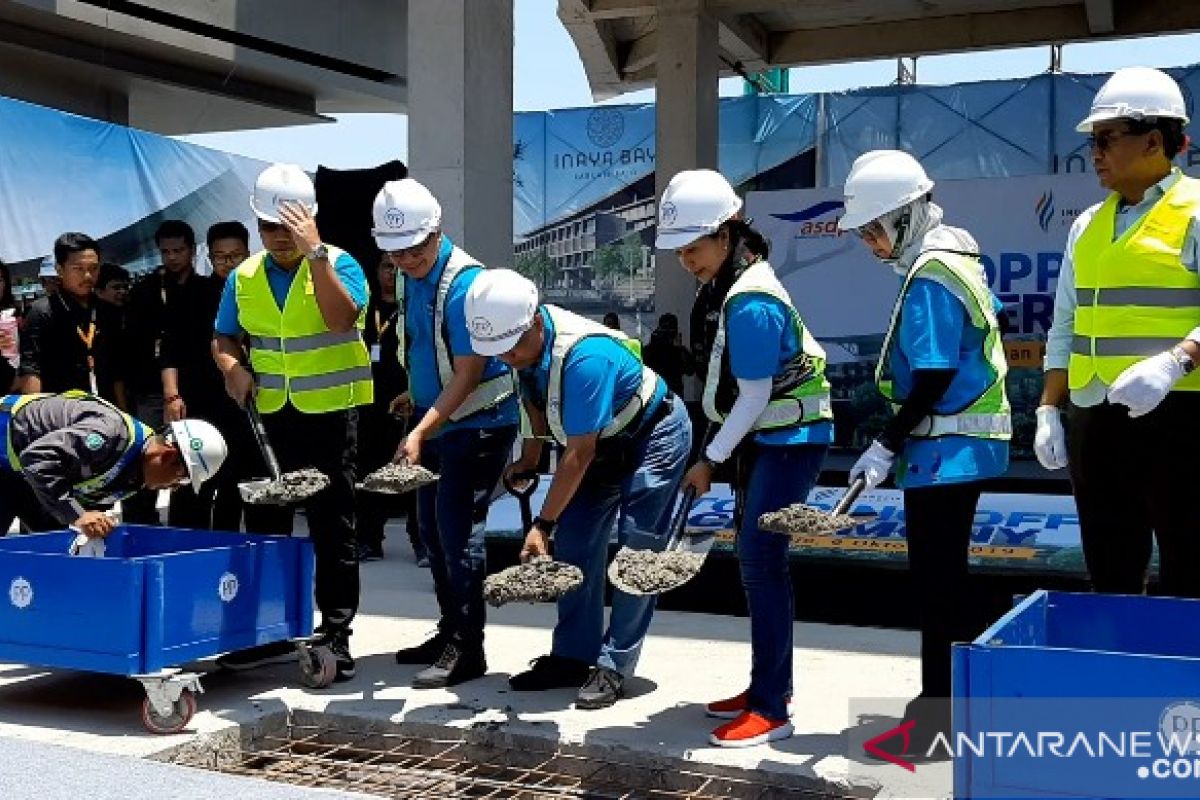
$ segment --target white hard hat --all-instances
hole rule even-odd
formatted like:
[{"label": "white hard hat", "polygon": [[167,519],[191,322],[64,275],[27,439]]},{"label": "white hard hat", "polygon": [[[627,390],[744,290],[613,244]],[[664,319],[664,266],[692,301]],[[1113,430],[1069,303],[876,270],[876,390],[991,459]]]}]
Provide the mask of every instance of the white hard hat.
[{"label": "white hard hat", "polygon": [[374,228],[372,232],[378,247],[385,252],[406,249],[422,242],[441,225],[441,207],[437,200],[424,185],[410,178],[400,180],[387,182],[376,196],[373,207]]},{"label": "white hard hat", "polygon": [[41,261],[38,274],[38,278],[53,278],[58,276],[55,259],[53,255],[48,255]]},{"label": "white hard hat", "polygon": [[1091,133],[1094,123],[1119,119],[1171,118],[1181,120],[1185,125],[1189,121],[1183,96],[1179,86],[1170,76],[1159,70],[1145,67],[1129,67],[1115,71],[1096,94],[1087,117],[1078,124],[1076,130],[1081,133]]},{"label": "white hard hat", "polygon": [[845,231],[858,228],[929,193],[934,185],[918,161],[906,152],[892,150],[874,150],[859,156],[852,165],[844,187],[845,212],[838,221],[839,230]]},{"label": "white hard hat", "polygon": [[656,239],[656,248],[666,250],[675,250],[688,245],[704,236],[714,234],[722,223],[733,217],[742,208],[742,202],[729,183],[720,173],[706,169],[682,171],[673,177],[665,190],[659,205],[659,217]]},{"label": "white hard hat", "polygon": [[308,207],[311,214],[315,215],[317,211],[315,187],[311,179],[303,169],[296,165],[279,163],[271,165],[262,171],[256,180],[250,201],[251,208],[259,219],[273,223],[279,223],[278,208],[285,202],[298,202]]},{"label": "white hard hat", "polygon": [[527,278],[514,271],[506,269],[487,269],[472,282],[465,301],[465,313],[473,350],[481,356],[496,356],[510,351],[523,334],[532,327],[539,300],[537,286]]},{"label": "white hard hat", "polygon": [[170,423],[170,433],[180,452],[193,488],[198,491],[202,483],[215,475],[224,463],[228,453],[226,441],[218,429],[210,423],[199,419],[185,419]]}]

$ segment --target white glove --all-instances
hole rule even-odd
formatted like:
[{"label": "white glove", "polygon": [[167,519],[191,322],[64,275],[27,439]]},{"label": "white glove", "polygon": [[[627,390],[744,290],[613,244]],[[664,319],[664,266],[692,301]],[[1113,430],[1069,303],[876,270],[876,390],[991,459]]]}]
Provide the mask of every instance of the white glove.
[{"label": "white glove", "polygon": [[1169,350],[1138,362],[1124,370],[1113,383],[1107,394],[1110,403],[1127,405],[1130,417],[1139,417],[1155,409],[1166,397],[1175,383],[1184,376],[1183,367]]},{"label": "white glove", "polygon": [[890,472],[896,456],[879,442],[875,441],[859,458],[850,471],[849,478],[851,485],[861,476],[865,481],[866,489],[873,489],[883,482]]},{"label": "white glove", "polygon": [[1059,408],[1051,405],[1040,405],[1036,411],[1037,424],[1034,442],[1034,449],[1038,460],[1045,469],[1050,470],[1062,469],[1068,465],[1068,458],[1065,439],[1065,432],[1063,427]]}]

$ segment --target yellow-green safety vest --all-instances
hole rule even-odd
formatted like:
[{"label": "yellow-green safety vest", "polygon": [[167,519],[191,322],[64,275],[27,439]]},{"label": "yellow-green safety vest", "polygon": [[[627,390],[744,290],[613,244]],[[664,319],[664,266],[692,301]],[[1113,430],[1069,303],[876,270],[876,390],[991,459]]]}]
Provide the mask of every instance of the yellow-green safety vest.
[{"label": "yellow-green safety vest", "polygon": [[909,435],[915,438],[934,438],[951,435],[958,435],[997,440],[1010,440],[1012,434],[1011,411],[1006,391],[1007,360],[991,293],[986,284],[977,258],[963,253],[932,250],[921,254],[908,273],[895,305],[876,371],[876,382],[882,394],[898,409],[904,398],[896,397],[890,367],[893,339],[899,329],[905,297],[916,278],[935,281],[956,297],[967,311],[971,326],[986,332],[982,344],[984,356],[992,374],[992,381],[981,393],[957,413],[931,415],[922,420]]},{"label": "yellow-green safety vest", "polygon": [[760,295],[772,298],[785,305],[802,350],[772,379],[771,395],[767,406],[751,427],[755,431],[768,431],[833,420],[830,386],[825,376],[826,353],[804,325],[786,290],[780,282],[767,261],[761,260],[748,266],[734,282],[723,302],[716,335],[709,359],[702,401],[706,417],[715,422],[723,422],[732,407],[736,393],[736,385],[727,356],[726,318],[732,301],[739,296]]},{"label": "yellow-green safety vest", "polygon": [[[1110,386],[1124,369],[1141,360],[1172,348],[1200,324],[1200,276],[1182,264],[1181,250],[1200,201],[1200,181],[1182,175],[1144,216],[1114,242],[1115,217],[1120,197],[1114,192],[1101,205],[1077,241],[1072,254],[1077,300],[1072,348],[1068,369],[1068,382],[1071,390],[1081,390],[1097,377]],[[1193,372],[1174,384],[1173,390],[1200,391],[1200,372]]]},{"label": "yellow-green safety vest", "polygon": [[[288,400],[302,413],[321,413],[341,410],[372,403],[373,385],[369,352],[361,336],[365,321],[365,307],[351,330],[343,332],[329,331],[318,305],[308,259],[304,258],[298,266],[283,307],[279,308],[267,279],[266,251],[247,258],[233,274],[239,323],[249,336],[250,360],[257,387],[256,403],[263,413],[278,411]],[[328,247],[331,264],[344,253],[339,248]]]}]

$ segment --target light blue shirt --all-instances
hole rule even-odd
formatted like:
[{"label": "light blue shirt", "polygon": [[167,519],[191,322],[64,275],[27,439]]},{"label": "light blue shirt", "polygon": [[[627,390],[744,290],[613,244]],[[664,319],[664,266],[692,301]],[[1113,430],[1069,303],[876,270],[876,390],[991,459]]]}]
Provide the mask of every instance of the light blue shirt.
[{"label": "light blue shirt", "polygon": [[[443,235],[437,260],[428,274],[419,280],[404,276],[404,315],[410,390],[414,406],[423,412],[434,404],[443,389],[437,365],[435,337],[448,336],[450,357],[474,356],[466,321],[465,300],[472,283],[482,272],[482,265],[462,269],[451,284],[445,304],[444,331],[435,331],[433,318],[438,286],[453,248],[450,237]],[[516,425],[519,419],[516,395],[503,402],[460,420],[446,423],[440,430],[452,430],[456,428],[489,428]],[[482,381],[504,374],[510,369],[496,358],[489,358],[482,374]]]},{"label": "light blue shirt", "polygon": [[[961,300],[940,283],[919,277],[914,278],[904,298],[899,327],[892,340],[890,364],[896,397],[905,397],[912,388],[914,372],[921,370],[957,370],[953,382],[933,410],[940,414],[955,413],[962,410],[992,383],[994,374],[985,355],[983,343],[987,332],[972,325]],[[1004,474],[1008,464],[1009,442],[966,436],[944,436],[926,439],[910,437],[898,457],[896,469],[897,485],[904,489],[973,481]],[[993,308],[999,312],[1002,304],[993,296]]]},{"label": "light blue shirt", "polygon": [[[605,336],[590,336],[582,340],[568,352],[563,367],[561,394],[563,428],[567,436],[582,436],[599,432],[612,422],[617,412],[639,393],[642,381],[642,363],[630,350],[616,339]],[[519,374],[523,392],[532,392],[531,401],[536,408],[546,409],[552,350],[555,333],[553,323],[544,306],[538,309],[544,323],[545,343],[540,361],[531,367],[521,370]],[[653,413],[666,393],[666,385],[660,376],[655,394],[644,414]]]},{"label": "light blue shirt", "polygon": [[[774,378],[803,349],[798,334],[791,320],[791,310],[781,301],[773,297],[757,294],[744,294],[733,297],[726,310],[726,339],[733,378],[744,380],[758,380]],[[757,433],[754,441],[765,445],[830,444],[833,440],[833,426],[831,422],[821,422],[813,424]]]},{"label": "light blue shirt", "polygon": [[[1078,305],[1073,266],[1073,253],[1079,238],[1095,216],[1102,203],[1098,203],[1084,211],[1074,222],[1069,232],[1057,282],[1053,320],[1047,339],[1047,346],[1044,369],[1068,369],[1074,334],[1074,316]],[[1174,167],[1170,174],[1147,190],[1141,202],[1131,206],[1119,202],[1115,216],[1114,241],[1142,219],[1183,174]],[[1070,392],[1071,403],[1083,407],[1095,406],[1105,401],[1107,386],[1095,377],[1086,387]],[[1182,247],[1181,262],[1188,269],[1195,272],[1200,261],[1197,234],[1200,210],[1194,215]]]},{"label": "light blue shirt", "polygon": [[[365,274],[356,260],[349,253],[341,252],[333,264],[335,273],[355,304],[356,310],[361,311],[367,304],[369,296]],[[244,334],[238,315],[235,281],[232,276],[225,283],[214,326],[217,334],[234,337]],[[266,265],[266,276],[277,306],[282,310],[298,269],[286,270],[277,265],[268,253],[263,253]]]}]

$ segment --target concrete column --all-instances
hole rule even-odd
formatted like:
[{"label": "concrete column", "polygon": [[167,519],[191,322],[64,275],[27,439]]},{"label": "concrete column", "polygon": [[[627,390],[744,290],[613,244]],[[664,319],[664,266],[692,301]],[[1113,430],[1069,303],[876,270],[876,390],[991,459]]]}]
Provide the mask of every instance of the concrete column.
[{"label": "concrete column", "polygon": [[[718,168],[718,27],[715,18],[705,10],[704,0],[657,0],[656,147],[656,195],[660,199],[671,178],[682,169]],[[671,311],[678,316],[685,343],[689,341],[689,314],[698,283],[682,269],[674,252],[661,250],[656,253],[655,282],[655,315]],[[689,383],[689,399],[696,389]]]},{"label": "concrete column", "polygon": [[443,228],[459,245],[488,266],[510,266],[513,260],[512,204],[513,24],[513,0],[408,0],[408,78],[409,170],[438,197],[443,209]]}]

